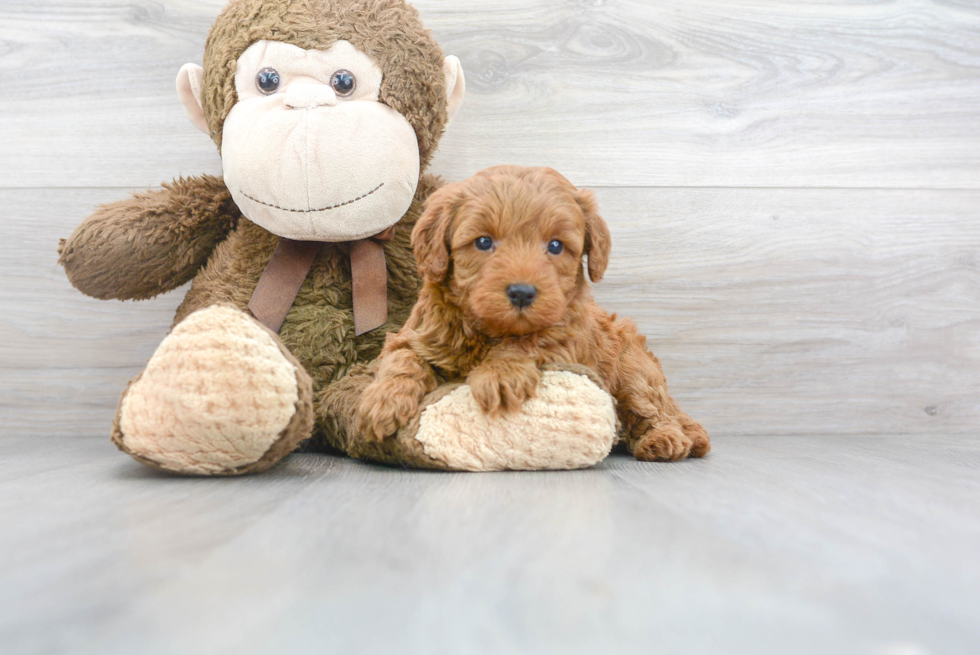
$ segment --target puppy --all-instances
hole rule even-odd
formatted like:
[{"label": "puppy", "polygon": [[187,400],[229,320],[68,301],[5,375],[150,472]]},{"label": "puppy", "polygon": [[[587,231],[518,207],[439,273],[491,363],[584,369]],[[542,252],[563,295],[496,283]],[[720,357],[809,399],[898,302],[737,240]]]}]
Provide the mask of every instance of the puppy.
[{"label": "puppy", "polygon": [[707,454],[711,446],[704,428],[680,410],[668,393],[661,367],[630,319],[619,319],[604,312],[593,300],[582,258],[587,257],[587,277],[597,283],[605,271],[611,248],[609,228],[599,215],[593,192],[578,189],[553,169],[501,166],[488,169],[462,182],[445,186],[431,196],[413,231],[412,241],[424,287],[409,319],[400,332],[387,334],[374,381],[365,389],[358,408],[357,429],[367,438],[381,439],[396,432],[417,413],[421,399],[444,381],[465,380],[483,411],[491,415],[519,410],[526,399],[535,395],[543,364],[564,362],[582,364],[596,371],[615,400],[622,431],[620,437],[638,460],[674,460]]}]

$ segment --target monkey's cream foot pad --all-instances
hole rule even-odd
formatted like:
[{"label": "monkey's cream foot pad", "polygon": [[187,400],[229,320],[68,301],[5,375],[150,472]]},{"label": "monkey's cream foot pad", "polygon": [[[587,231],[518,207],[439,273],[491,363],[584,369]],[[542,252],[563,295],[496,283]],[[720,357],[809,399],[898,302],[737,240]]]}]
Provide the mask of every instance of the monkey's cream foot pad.
[{"label": "monkey's cream foot pad", "polygon": [[595,465],[609,454],[617,433],[617,420],[612,397],[587,375],[569,370],[544,371],[536,397],[526,401],[521,412],[492,418],[484,414],[476,403],[468,386],[460,385],[425,407],[419,419],[417,432],[414,436],[428,457],[445,463],[449,469],[471,471],[577,469]]},{"label": "monkey's cream foot pad", "polygon": [[230,475],[260,471],[272,465],[310,434],[312,425],[311,380],[274,335],[240,310],[223,306],[212,306],[189,315],[164,339],[141,375],[131,382],[121,400],[113,430],[114,443],[143,463],[172,472],[200,475]]}]

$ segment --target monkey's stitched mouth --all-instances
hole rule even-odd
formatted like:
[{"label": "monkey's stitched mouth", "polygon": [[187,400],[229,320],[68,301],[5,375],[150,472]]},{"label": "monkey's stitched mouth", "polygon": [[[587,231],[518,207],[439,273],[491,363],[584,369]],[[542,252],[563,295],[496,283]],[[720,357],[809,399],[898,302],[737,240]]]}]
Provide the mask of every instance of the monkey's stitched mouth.
[{"label": "monkey's stitched mouth", "polygon": [[276,205],[264,202],[240,190],[242,195],[249,199],[262,205],[288,212],[299,213],[315,213],[334,209],[352,204],[371,195],[384,186],[383,182],[370,191],[356,198],[340,203],[319,209],[313,209],[307,210],[286,208]]}]

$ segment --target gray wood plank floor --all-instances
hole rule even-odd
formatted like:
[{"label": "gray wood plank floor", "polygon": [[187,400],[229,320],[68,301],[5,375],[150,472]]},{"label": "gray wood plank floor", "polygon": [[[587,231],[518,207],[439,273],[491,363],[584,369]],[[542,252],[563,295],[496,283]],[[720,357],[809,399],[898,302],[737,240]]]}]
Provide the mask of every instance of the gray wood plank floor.
[{"label": "gray wood plank floor", "polygon": [[393,470],[331,456],[295,455],[266,475],[230,481],[163,477],[113,453],[107,441],[51,437],[43,450],[28,436],[0,441],[0,641],[4,653],[486,653],[859,653],[895,655],[975,653],[980,634],[980,511],[980,444],[970,437],[735,437],[721,440],[707,460],[658,465],[615,456],[591,471],[522,474],[446,474]]}]

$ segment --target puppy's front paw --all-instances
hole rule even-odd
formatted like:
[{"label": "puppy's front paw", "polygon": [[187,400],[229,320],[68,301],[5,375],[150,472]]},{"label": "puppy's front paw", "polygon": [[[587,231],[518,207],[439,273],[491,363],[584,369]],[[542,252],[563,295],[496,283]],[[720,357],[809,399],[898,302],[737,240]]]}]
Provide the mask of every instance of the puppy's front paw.
[{"label": "puppy's front paw", "polygon": [[368,386],[363,393],[358,408],[356,420],[356,429],[365,438],[380,441],[386,437],[392,435],[409,422],[418,410],[419,401],[415,394],[408,393],[397,384],[390,381],[375,381]]},{"label": "puppy's front paw", "polygon": [[[652,425],[636,442],[633,452],[636,459],[646,461],[674,461],[686,458],[691,455],[696,442],[685,433],[680,424],[666,420]],[[695,456],[703,456],[696,453]]]},{"label": "puppy's front paw", "polygon": [[484,413],[495,416],[501,412],[509,413],[519,411],[525,400],[535,396],[541,376],[539,369],[532,363],[498,363],[491,365],[486,363],[476,368],[469,376],[467,382],[474,398]]}]

